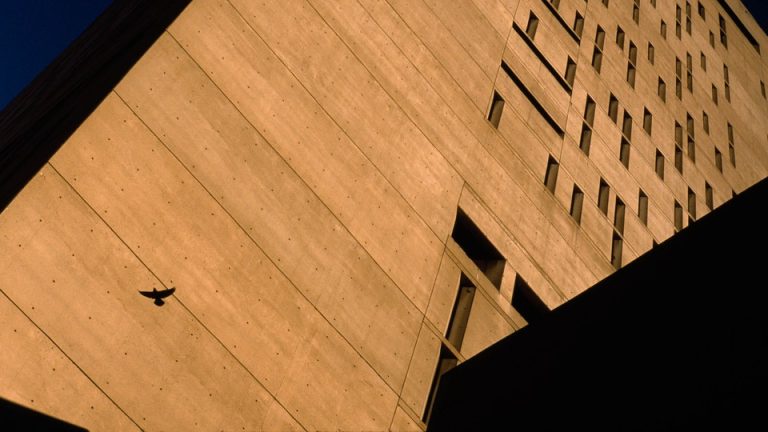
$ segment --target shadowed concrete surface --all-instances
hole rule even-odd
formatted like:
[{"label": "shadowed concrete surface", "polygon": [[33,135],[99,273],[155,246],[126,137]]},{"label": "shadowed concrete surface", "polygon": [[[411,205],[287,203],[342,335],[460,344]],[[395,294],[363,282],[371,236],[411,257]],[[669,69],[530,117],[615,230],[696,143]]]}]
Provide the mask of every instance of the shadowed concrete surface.
[{"label": "shadowed concrete surface", "polygon": [[763,430],[768,424],[766,413],[768,374],[768,287],[765,280],[765,255],[761,245],[768,241],[768,230],[763,219],[768,206],[768,181],[761,182],[671,239],[561,307],[542,320],[511,335],[446,374],[442,379],[428,429],[433,431],[499,427],[512,430],[687,430],[700,427],[722,430]]}]

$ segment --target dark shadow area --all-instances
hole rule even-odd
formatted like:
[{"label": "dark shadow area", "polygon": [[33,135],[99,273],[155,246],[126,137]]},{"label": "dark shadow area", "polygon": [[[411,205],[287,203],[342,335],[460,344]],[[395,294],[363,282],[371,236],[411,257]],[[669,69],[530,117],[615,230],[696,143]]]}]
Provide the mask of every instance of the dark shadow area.
[{"label": "dark shadow area", "polygon": [[498,289],[500,287],[506,260],[496,248],[469,217],[459,207],[451,236],[467,255]]},{"label": "dark shadow area", "polygon": [[620,430],[643,431],[676,430],[768,430],[768,307],[768,286],[764,269],[768,229],[764,218],[768,207],[768,180],[764,180],[559,308],[494,345],[443,375],[430,417],[429,430]]},{"label": "dark shadow area", "polygon": [[153,303],[157,306],[161,306],[165,304],[163,298],[169,297],[175,292],[175,288],[171,288],[158,291],[155,287],[152,291],[139,291],[140,294],[146,297],[154,299]]},{"label": "dark shadow area", "polygon": [[0,114],[0,212],[4,209],[16,195],[117,84],[126,73],[149,48],[191,0],[152,1],[148,0],[115,0],[98,19],[19,94]]},{"label": "dark shadow area", "polygon": [[24,431],[44,431],[79,432],[87,430],[58,419],[1,398],[0,399],[0,430],[9,432]]}]

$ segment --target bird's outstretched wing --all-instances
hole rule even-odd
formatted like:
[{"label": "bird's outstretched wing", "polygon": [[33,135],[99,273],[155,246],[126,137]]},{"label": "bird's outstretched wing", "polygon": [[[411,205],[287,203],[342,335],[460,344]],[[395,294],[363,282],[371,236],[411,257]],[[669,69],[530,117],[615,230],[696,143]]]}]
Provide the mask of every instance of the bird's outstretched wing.
[{"label": "bird's outstretched wing", "polygon": [[159,291],[155,289],[152,291],[139,291],[139,293],[146,297],[154,299],[161,299],[167,297],[171,295],[175,292],[175,288],[174,287],[167,289]]}]

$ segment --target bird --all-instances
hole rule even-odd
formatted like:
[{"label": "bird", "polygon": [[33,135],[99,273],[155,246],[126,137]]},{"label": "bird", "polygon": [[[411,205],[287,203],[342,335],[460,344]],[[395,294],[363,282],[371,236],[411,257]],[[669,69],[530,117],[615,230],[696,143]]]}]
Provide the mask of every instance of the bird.
[{"label": "bird", "polygon": [[139,291],[139,293],[146,297],[154,299],[154,305],[161,306],[165,303],[162,299],[171,295],[175,292],[175,288],[173,287],[166,289],[158,291],[154,286],[152,291]]}]

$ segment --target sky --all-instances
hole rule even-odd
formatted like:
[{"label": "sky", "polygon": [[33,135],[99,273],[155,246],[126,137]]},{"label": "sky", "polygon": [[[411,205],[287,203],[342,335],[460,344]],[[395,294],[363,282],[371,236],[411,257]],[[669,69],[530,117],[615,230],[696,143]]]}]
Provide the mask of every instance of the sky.
[{"label": "sky", "polygon": [[[110,4],[112,0],[0,0],[0,78],[0,110],[6,106],[11,100],[18,93],[64,49]],[[768,0],[742,0],[764,29],[768,29]],[[706,4],[715,0],[708,0]]]}]

